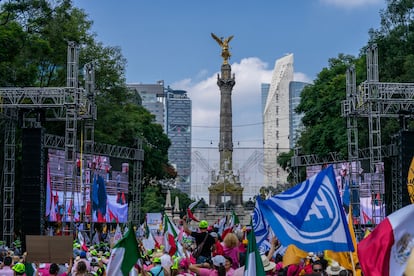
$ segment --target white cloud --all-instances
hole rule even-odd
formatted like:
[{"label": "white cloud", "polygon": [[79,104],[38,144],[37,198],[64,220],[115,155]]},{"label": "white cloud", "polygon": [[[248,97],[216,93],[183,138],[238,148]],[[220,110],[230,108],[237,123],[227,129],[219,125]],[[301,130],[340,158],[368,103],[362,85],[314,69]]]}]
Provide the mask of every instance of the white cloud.
[{"label": "white cloud", "polygon": [[[262,143],[262,135],[261,88],[261,83],[270,83],[273,68],[268,70],[268,64],[257,58],[252,57],[243,59],[238,63],[232,63],[232,72],[235,76],[236,85],[233,87],[232,96],[233,132],[233,140],[235,144],[241,147],[259,147]],[[218,145],[219,131],[220,101],[220,91],[217,85],[217,70],[214,74],[199,82],[193,83],[191,79],[187,79],[171,84],[172,89],[181,89],[186,90],[192,101],[192,139],[193,147],[201,147],[214,145]],[[302,81],[311,82],[309,77],[302,73],[295,73],[295,80]]]},{"label": "white cloud", "polygon": [[340,7],[351,8],[364,6],[371,5],[383,4],[384,0],[319,0],[323,3],[325,3],[329,5],[332,5]]},{"label": "white cloud", "polygon": [[294,81],[304,82],[309,83],[313,83],[313,79],[312,81],[306,74],[299,72],[294,72]]}]

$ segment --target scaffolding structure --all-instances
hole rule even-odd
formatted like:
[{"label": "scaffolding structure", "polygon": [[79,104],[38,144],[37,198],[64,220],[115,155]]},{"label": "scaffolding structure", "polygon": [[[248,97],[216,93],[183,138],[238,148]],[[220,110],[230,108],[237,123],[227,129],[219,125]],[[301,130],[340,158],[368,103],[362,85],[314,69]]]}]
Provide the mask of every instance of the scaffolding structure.
[{"label": "scaffolding structure", "polygon": [[[347,88],[346,99],[342,104],[342,116],[346,117],[347,121],[348,145],[348,151],[349,161],[359,161],[358,150],[358,135],[357,118],[368,118],[369,154],[370,173],[373,174],[382,166],[383,158],[385,157],[381,140],[381,118],[400,118],[405,114],[409,114],[414,108],[414,83],[387,83],[379,81],[378,62],[378,46],[374,44],[368,48],[366,53],[367,73],[367,80],[362,83],[357,91],[355,72],[353,66],[348,70],[347,77]],[[393,144],[388,147],[388,156],[393,157],[392,168],[391,207],[391,211],[396,211],[402,207],[402,188],[405,183],[403,183],[401,163],[396,156],[398,155],[397,145]],[[377,178],[371,177],[370,191],[373,198],[379,195],[381,200],[384,201],[384,183]],[[373,213],[373,222],[382,221],[386,215],[383,211],[378,213]]]},{"label": "scaffolding structure", "polygon": [[[76,183],[76,160],[80,147],[79,139],[77,138],[78,130],[82,131],[84,152],[85,156],[97,154],[126,159],[133,162],[132,188],[130,192],[132,195],[129,208],[129,220],[137,226],[140,220],[141,192],[141,174],[144,157],[141,141],[137,139],[135,147],[131,148],[94,143],[94,123],[97,114],[95,101],[94,68],[92,63],[85,64],[85,88],[78,88],[78,45],[69,41],[67,57],[67,87],[46,87],[42,88],[36,87],[18,88],[12,87],[0,88],[0,106],[1,114],[5,120],[4,127],[4,159],[2,175],[2,198],[3,226],[2,239],[9,245],[13,242],[14,234],[15,208],[14,204],[15,196],[16,128],[20,126],[24,128],[42,128],[42,121],[65,121],[65,137],[50,135],[45,135],[43,147],[64,150],[65,154],[63,196],[65,212],[67,215],[67,202],[73,202]],[[64,225],[68,222],[62,220],[62,230],[74,232],[74,224]],[[40,204],[44,207],[45,197],[44,188],[41,188]],[[43,228],[44,222],[42,219],[40,232]],[[80,130],[78,128],[78,122],[82,122]],[[91,218],[84,218],[92,222]]]},{"label": "scaffolding structure", "polygon": [[[381,141],[381,118],[401,118],[413,113],[414,107],[414,83],[388,83],[379,81],[378,62],[378,49],[376,44],[369,46],[366,53],[367,79],[357,87],[355,69],[353,65],[349,68],[346,75],[346,98],[342,103],[341,115],[347,119],[348,156],[342,156],[338,153],[334,153],[322,158],[315,155],[300,156],[300,149],[296,149],[291,161],[295,180],[299,183],[299,168],[305,166],[347,162],[356,165],[350,166],[348,175],[351,186],[351,194],[369,194],[372,198],[372,205],[377,204],[377,199],[384,203],[385,184],[383,179],[374,176],[383,166],[384,158],[391,158],[391,205],[389,209],[393,212],[402,207],[402,187],[406,184],[402,176],[401,158],[399,158],[399,144],[394,141],[392,145],[384,146]],[[369,147],[364,149],[359,148],[358,140],[359,136],[357,123],[359,118],[366,118],[368,123],[368,133]],[[362,186],[360,175],[361,170],[360,165],[364,160],[369,162],[370,183],[368,187]],[[372,213],[372,226],[386,218],[385,209],[378,209],[381,211]],[[351,197],[351,205],[359,210],[359,202],[353,202]]]}]

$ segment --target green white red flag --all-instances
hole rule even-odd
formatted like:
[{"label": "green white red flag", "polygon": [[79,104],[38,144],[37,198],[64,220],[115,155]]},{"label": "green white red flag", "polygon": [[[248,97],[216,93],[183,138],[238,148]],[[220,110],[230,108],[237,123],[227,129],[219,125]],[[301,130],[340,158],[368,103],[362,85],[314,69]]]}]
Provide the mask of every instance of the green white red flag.
[{"label": "green white red flag", "polygon": [[188,218],[193,220],[197,222],[201,221],[199,219],[195,217],[193,213],[196,208],[198,207],[202,200],[203,199],[200,199],[190,204],[187,209],[187,216]]},{"label": "green white red flag", "polygon": [[176,239],[178,235],[179,232],[176,226],[172,223],[171,222],[166,214],[164,214],[164,242],[165,250],[170,254],[168,255],[172,256],[176,253],[177,249]]},{"label": "green white red flag", "polygon": [[229,222],[225,227],[221,237],[222,237],[223,240],[224,238],[228,233],[233,232],[235,226],[240,224],[240,221],[237,215],[233,210],[229,220]]},{"label": "green white red flag", "polygon": [[124,236],[119,240],[112,250],[110,258],[107,267],[107,275],[116,276],[127,276],[131,270],[137,262],[141,255],[139,251],[138,245],[132,225]]},{"label": "green white red flag", "polygon": [[[247,237],[248,241],[248,243],[246,255],[245,267],[244,276],[250,276],[254,275],[259,276],[265,276],[265,273],[263,265],[260,254],[257,248],[256,242],[256,238],[253,229],[251,229],[248,233]],[[252,225],[252,222],[250,222],[250,225]]]}]

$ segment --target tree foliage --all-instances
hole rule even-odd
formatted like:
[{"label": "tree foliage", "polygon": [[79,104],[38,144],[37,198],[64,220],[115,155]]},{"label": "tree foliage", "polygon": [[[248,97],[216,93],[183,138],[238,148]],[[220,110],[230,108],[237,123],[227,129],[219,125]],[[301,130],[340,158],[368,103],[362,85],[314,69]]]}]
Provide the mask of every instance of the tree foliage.
[{"label": "tree foliage", "polygon": [[303,154],[316,154],[325,156],[331,152],[340,152],[345,154],[347,146],[346,121],[341,116],[341,104],[345,97],[345,83],[346,69],[356,59],[348,55],[341,54],[336,58],[329,59],[329,67],[322,70],[318,75],[313,85],[305,87],[301,95],[301,103],[296,107],[296,112],[305,114],[302,121],[305,128],[298,140],[298,144],[301,148]]},{"label": "tree foliage", "polygon": [[[171,143],[161,126],[155,123],[154,116],[137,103],[139,99],[126,88],[125,79],[126,60],[123,56],[120,47],[114,46],[106,46],[96,40],[96,35],[91,32],[92,22],[84,11],[73,6],[71,0],[29,0],[23,1],[12,0],[0,3],[0,87],[66,87],[67,58],[68,42],[73,40],[79,47],[79,83],[81,87],[84,80],[82,67],[88,63],[92,63],[95,70],[95,86],[96,90],[97,118],[95,125],[95,142],[110,144],[129,147],[134,147],[136,140],[142,139],[145,158],[143,166],[143,175],[149,178],[163,179],[175,177],[175,172],[168,160],[168,149]],[[163,200],[160,193],[152,193],[155,188],[151,187],[148,192],[150,196],[142,202],[149,205],[148,210],[157,211],[154,206]],[[60,122],[44,123],[47,132],[63,136],[65,132],[65,124]]]},{"label": "tree foliage", "polygon": [[[328,68],[323,68],[314,81],[314,85],[308,86],[303,90],[300,103],[296,111],[304,114],[303,121],[305,128],[298,140],[297,146],[301,148],[303,154],[316,154],[322,157],[332,152],[340,153],[345,159],[347,155],[347,132],[346,118],[341,117],[341,101],[345,99],[346,83],[346,70],[350,65],[354,65],[357,78],[357,86],[366,79],[366,50],[375,43],[378,48],[378,63],[380,82],[398,82],[413,83],[414,77],[414,2],[410,0],[387,0],[387,7],[381,11],[381,27],[377,30],[373,29],[369,31],[370,38],[366,45],[362,46],[360,56],[356,57],[340,54],[335,58],[330,58]],[[391,144],[391,138],[400,128],[400,124],[395,118],[381,118],[382,145]],[[368,147],[368,123],[366,118],[358,118],[359,148]],[[286,165],[286,158],[280,158],[279,163]]]}]

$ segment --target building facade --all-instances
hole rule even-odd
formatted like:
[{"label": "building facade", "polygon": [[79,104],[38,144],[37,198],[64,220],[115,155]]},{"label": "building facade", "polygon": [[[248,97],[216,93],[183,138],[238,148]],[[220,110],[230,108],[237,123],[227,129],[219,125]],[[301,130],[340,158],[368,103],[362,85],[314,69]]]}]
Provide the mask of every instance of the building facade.
[{"label": "building facade", "polygon": [[302,122],[303,114],[299,114],[294,111],[299,104],[301,99],[301,94],[303,90],[309,83],[295,81],[291,81],[289,89],[289,145],[290,149],[294,148],[301,131],[303,130],[303,126]]},{"label": "building facade", "polygon": [[166,121],[166,133],[171,141],[171,145],[168,152],[169,161],[176,169],[177,173],[176,184],[178,189],[187,194],[190,195],[191,191],[191,135],[192,113],[192,104],[191,99],[187,96],[187,92],[182,90],[173,90],[168,87],[165,91],[166,115],[165,117]]},{"label": "building facade", "polygon": [[134,90],[140,95],[142,102],[142,106],[146,108],[149,112],[155,116],[155,123],[160,124],[165,131],[165,106],[164,81],[159,81],[155,84],[127,84],[127,86],[130,90]]},{"label": "building facade", "polygon": [[288,173],[281,168],[277,162],[277,158],[281,152],[289,152],[289,133],[290,129],[289,120],[290,113],[289,102],[289,92],[290,84],[293,80],[294,71],[293,68],[293,54],[289,54],[284,57],[277,60],[275,64],[263,114],[263,123],[264,129],[263,133],[264,147],[264,185],[276,187],[287,183],[287,179]]}]

